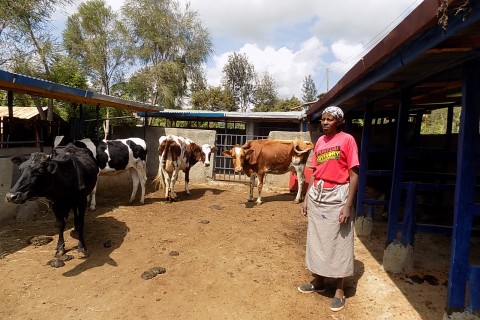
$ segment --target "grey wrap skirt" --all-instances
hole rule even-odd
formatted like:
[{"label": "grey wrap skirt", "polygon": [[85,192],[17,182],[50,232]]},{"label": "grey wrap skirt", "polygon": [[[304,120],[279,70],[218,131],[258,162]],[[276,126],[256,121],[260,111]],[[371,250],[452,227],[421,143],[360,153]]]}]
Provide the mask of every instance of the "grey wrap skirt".
[{"label": "grey wrap skirt", "polygon": [[307,212],[308,221],[306,251],[306,266],[311,272],[325,277],[334,278],[340,278],[352,276],[354,271],[354,230],[353,225],[354,217],[352,214],[347,222],[342,224],[339,221],[340,211],[346,202],[350,184],[338,185],[331,189],[323,188],[323,181],[319,181],[316,187],[312,186],[307,194]]}]

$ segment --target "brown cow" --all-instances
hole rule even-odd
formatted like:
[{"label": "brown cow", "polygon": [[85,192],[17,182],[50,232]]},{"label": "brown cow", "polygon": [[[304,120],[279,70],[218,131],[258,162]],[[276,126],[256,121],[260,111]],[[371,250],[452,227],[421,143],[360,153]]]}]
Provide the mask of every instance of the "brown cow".
[{"label": "brown cow", "polygon": [[236,173],[243,171],[250,179],[250,190],[249,201],[253,201],[253,190],[255,182],[255,176],[258,176],[258,197],[256,203],[262,204],[261,193],[265,174],[283,174],[290,171],[297,174],[298,182],[298,191],[294,203],[300,203],[303,199],[303,189],[305,182],[305,178],[304,171],[309,154],[314,147],[313,142],[298,140],[277,140],[263,139],[261,140],[249,140],[242,146],[236,145],[230,150],[223,151],[224,156],[232,157],[233,165]]}]

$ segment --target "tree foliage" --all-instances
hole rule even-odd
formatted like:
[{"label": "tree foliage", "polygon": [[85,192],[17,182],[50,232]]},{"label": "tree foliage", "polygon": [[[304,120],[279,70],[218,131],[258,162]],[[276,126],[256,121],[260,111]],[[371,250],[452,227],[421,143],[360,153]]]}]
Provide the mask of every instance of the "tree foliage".
[{"label": "tree foliage", "polygon": [[232,94],[230,90],[226,90],[220,86],[216,86],[214,87],[210,87],[202,90],[198,90],[193,93],[190,101],[193,109],[201,110],[218,111],[236,111],[235,101]]},{"label": "tree foliage", "polygon": [[144,80],[147,88],[145,92],[152,104],[160,104],[170,108],[176,108],[181,107],[183,99],[188,93],[188,83],[198,84],[198,79],[202,77],[202,68],[213,51],[213,45],[208,30],[202,26],[197,12],[191,10],[189,4],[184,7],[180,6],[179,2],[171,0],[127,0],[122,10],[124,20],[130,31],[136,57],[143,66],[133,78],[134,82],[138,77]]},{"label": "tree foliage", "polygon": [[292,109],[300,104],[300,100],[297,97],[293,96],[291,98],[287,99],[282,99],[277,101],[272,111],[283,112],[287,112],[292,111]]},{"label": "tree foliage", "polygon": [[87,72],[88,77],[95,89],[109,95],[112,84],[123,81],[125,71],[130,64],[131,60],[129,48],[125,45],[128,34],[124,24],[119,20],[117,14],[109,7],[107,7],[104,0],[92,0],[79,4],[78,12],[68,17],[66,27],[63,33],[63,43],[69,54],[80,62]]},{"label": "tree foliage", "polygon": [[264,72],[261,78],[257,82],[253,93],[253,97],[254,111],[259,112],[263,112],[272,110],[275,106],[275,104],[278,100],[277,87],[275,80],[268,72]]},{"label": "tree foliage", "polygon": [[70,4],[74,0],[0,0],[0,66],[12,67],[11,63],[17,58],[21,57],[25,60],[30,60],[37,58],[44,70],[48,77],[49,59],[54,51],[58,48],[50,32],[49,21],[56,8]]},{"label": "tree foliage", "polygon": [[317,99],[317,90],[312,76],[310,75],[309,75],[304,78],[304,80],[302,84],[302,98],[303,102],[308,102],[313,101]]},{"label": "tree foliage", "polygon": [[223,69],[223,74],[222,83],[225,88],[231,91],[237,105],[238,105],[241,112],[246,112],[249,106],[253,101],[253,93],[255,86],[256,75],[253,64],[250,63],[246,55],[247,54],[233,53],[228,57],[228,61]]}]

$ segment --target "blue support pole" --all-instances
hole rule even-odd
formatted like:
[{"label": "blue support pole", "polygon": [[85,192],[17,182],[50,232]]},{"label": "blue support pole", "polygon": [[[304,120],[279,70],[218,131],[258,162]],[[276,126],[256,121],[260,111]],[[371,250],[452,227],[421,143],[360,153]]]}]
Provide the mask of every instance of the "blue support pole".
[{"label": "blue support pole", "polygon": [[357,199],[356,212],[357,216],[365,216],[364,201],[366,197],[366,185],[368,165],[368,159],[369,139],[371,134],[372,120],[372,106],[368,105],[365,112],[364,117],[364,121],[362,133],[361,142],[359,175],[359,182],[357,194]]},{"label": "blue support pole", "polygon": [[[475,210],[476,157],[476,152],[478,144],[480,111],[480,58],[466,63],[463,68],[462,91],[462,105],[457,155],[457,173],[454,204],[454,215],[452,239],[452,251],[451,255],[446,307],[447,313],[464,310],[466,302],[466,289],[469,266],[470,241],[473,217]],[[478,282],[469,284],[479,287],[478,278],[474,278]]]},{"label": "blue support pole", "polygon": [[387,230],[386,247],[396,239],[397,227],[399,216],[401,189],[401,183],[403,175],[405,152],[407,125],[410,104],[411,94],[409,90],[402,90],[401,95],[401,99],[397,121],[397,125],[395,149],[393,170],[392,177],[392,185],[389,206],[388,225]]},{"label": "blue support pole", "polygon": [[480,265],[470,266],[469,279],[469,305],[468,309],[472,312],[476,312],[480,311]]},{"label": "blue support pole", "polygon": [[403,245],[413,245],[414,240],[415,222],[416,193],[416,183],[412,181],[407,183],[407,198],[404,210],[404,213],[402,229],[402,236],[401,241]]}]

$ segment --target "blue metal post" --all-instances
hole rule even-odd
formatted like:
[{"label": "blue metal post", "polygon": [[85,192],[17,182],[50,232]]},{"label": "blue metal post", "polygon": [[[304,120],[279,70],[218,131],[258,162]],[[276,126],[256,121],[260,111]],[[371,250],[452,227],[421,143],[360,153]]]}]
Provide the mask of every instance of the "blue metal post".
[{"label": "blue metal post", "polygon": [[356,210],[357,216],[365,216],[364,204],[363,202],[366,197],[366,185],[368,165],[368,159],[369,139],[371,134],[372,120],[372,109],[371,105],[368,105],[365,112],[364,117],[364,121],[361,140],[360,160],[359,177],[359,182],[357,194],[357,201]]},{"label": "blue metal post", "polygon": [[[466,287],[469,268],[468,265],[470,249],[470,243],[473,215],[475,211],[474,202],[475,198],[476,168],[476,152],[478,144],[480,111],[480,59],[476,59],[465,64],[462,82],[462,105],[457,155],[457,173],[454,204],[454,216],[452,240],[452,248],[447,296],[447,313],[465,310]],[[479,282],[470,285],[480,286]]]},{"label": "blue metal post", "polygon": [[402,230],[401,241],[403,245],[413,245],[414,240],[415,222],[416,193],[416,183],[412,181],[407,183],[407,198],[404,211]]},{"label": "blue metal post", "polygon": [[468,309],[472,312],[476,312],[480,311],[480,265],[470,266],[469,279],[469,305]]},{"label": "blue metal post", "polygon": [[389,206],[388,226],[387,230],[386,245],[387,246],[396,239],[397,226],[399,217],[400,200],[401,192],[401,183],[403,175],[403,171],[405,154],[406,136],[411,94],[410,90],[403,90],[401,93],[401,99],[397,123],[396,139],[392,179],[392,185]]}]

